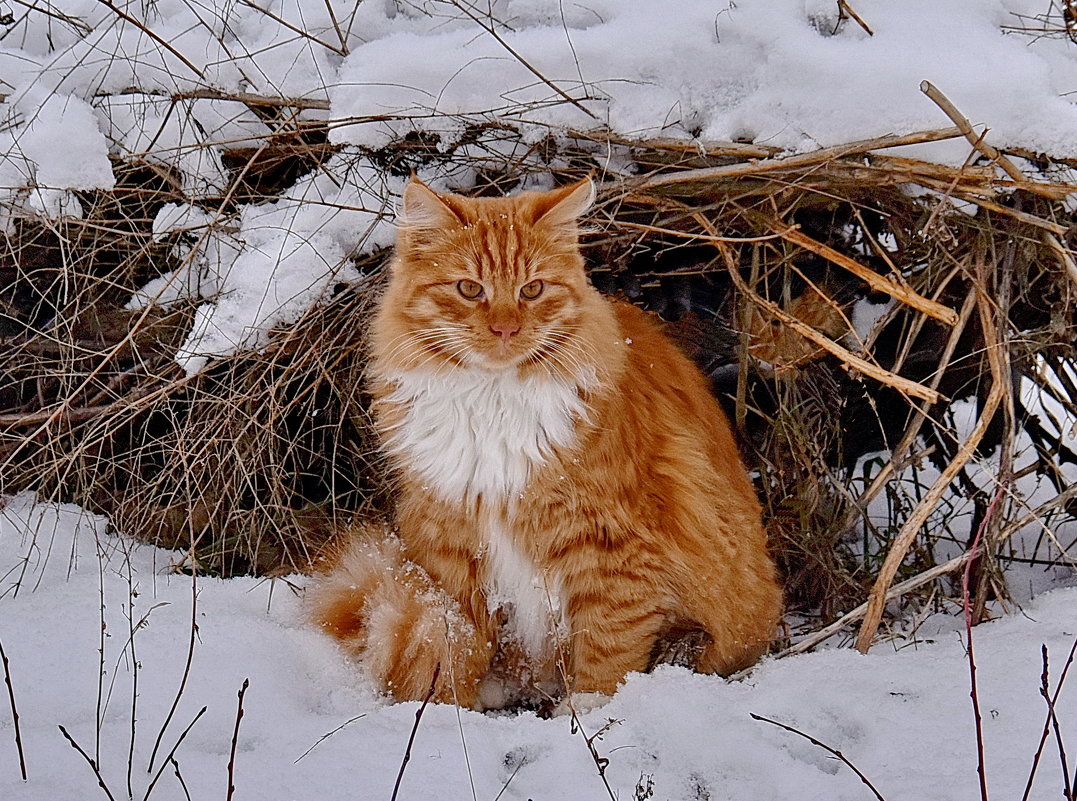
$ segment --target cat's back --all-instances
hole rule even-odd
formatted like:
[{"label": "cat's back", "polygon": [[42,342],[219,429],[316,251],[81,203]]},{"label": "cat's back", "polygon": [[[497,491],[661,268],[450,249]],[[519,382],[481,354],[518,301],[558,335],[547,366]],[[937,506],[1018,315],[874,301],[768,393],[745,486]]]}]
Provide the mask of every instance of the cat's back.
[{"label": "cat's back", "polygon": [[719,450],[717,457],[739,463],[739,453],[725,413],[711,392],[709,383],[698,367],[662,329],[660,321],[652,315],[626,302],[612,301],[613,312],[624,338],[626,357],[626,371],[622,386],[623,393],[642,403],[644,408],[639,409],[642,424],[671,422],[686,430],[697,431]]}]

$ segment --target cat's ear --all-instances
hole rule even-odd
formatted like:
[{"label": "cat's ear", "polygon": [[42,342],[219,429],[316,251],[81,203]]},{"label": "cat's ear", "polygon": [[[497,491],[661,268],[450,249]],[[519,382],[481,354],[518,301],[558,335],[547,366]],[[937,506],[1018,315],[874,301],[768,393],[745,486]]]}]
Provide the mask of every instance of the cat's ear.
[{"label": "cat's ear", "polygon": [[397,227],[408,230],[431,230],[459,224],[462,220],[459,214],[448,199],[436,193],[413,175],[404,188],[402,201],[397,217]]},{"label": "cat's ear", "polygon": [[536,196],[534,201],[535,223],[542,223],[557,227],[575,227],[576,222],[593,204],[595,197],[595,187],[591,178],[587,177],[579,181]]}]

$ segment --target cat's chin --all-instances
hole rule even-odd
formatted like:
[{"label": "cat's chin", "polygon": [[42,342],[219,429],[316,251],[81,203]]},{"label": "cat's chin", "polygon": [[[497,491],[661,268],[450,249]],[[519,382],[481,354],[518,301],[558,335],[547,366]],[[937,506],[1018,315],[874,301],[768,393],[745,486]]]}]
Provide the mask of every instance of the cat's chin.
[{"label": "cat's chin", "polygon": [[530,350],[493,348],[489,351],[482,353],[473,353],[470,358],[471,364],[485,368],[492,371],[500,371],[516,369],[534,361],[534,352]]}]

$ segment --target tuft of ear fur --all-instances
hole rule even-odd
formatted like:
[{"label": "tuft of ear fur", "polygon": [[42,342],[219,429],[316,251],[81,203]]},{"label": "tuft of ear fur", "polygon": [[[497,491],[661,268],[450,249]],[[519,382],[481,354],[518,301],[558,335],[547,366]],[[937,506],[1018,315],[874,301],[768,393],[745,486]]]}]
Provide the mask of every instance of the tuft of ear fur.
[{"label": "tuft of ear fur", "polygon": [[590,176],[579,181],[538,195],[533,202],[535,214],[534,221],[556,227],[574,227],[576,222],[593,204],[595,197],[595,188]]},{"label": "tuft of ear fur", "polygon": [[459,224],[462,220],[459,211],[451,204],[451,200],[435,192],[413,175],[405,187],[401,206],[397,216],[397,227],[412,230],[434,229]]}]

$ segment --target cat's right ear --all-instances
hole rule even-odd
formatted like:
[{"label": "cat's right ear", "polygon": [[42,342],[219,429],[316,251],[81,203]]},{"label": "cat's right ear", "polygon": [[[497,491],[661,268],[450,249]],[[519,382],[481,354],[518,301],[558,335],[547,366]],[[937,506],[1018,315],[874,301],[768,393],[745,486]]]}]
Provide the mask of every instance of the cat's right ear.
[{"label": "cat's right ear", "polygon": [[429,231],[459,224],[461,219],[449,200],[436,193],[413,175],[404,188],[402,202],[398,213],[396,222],[398,229],[411,232]]}]

